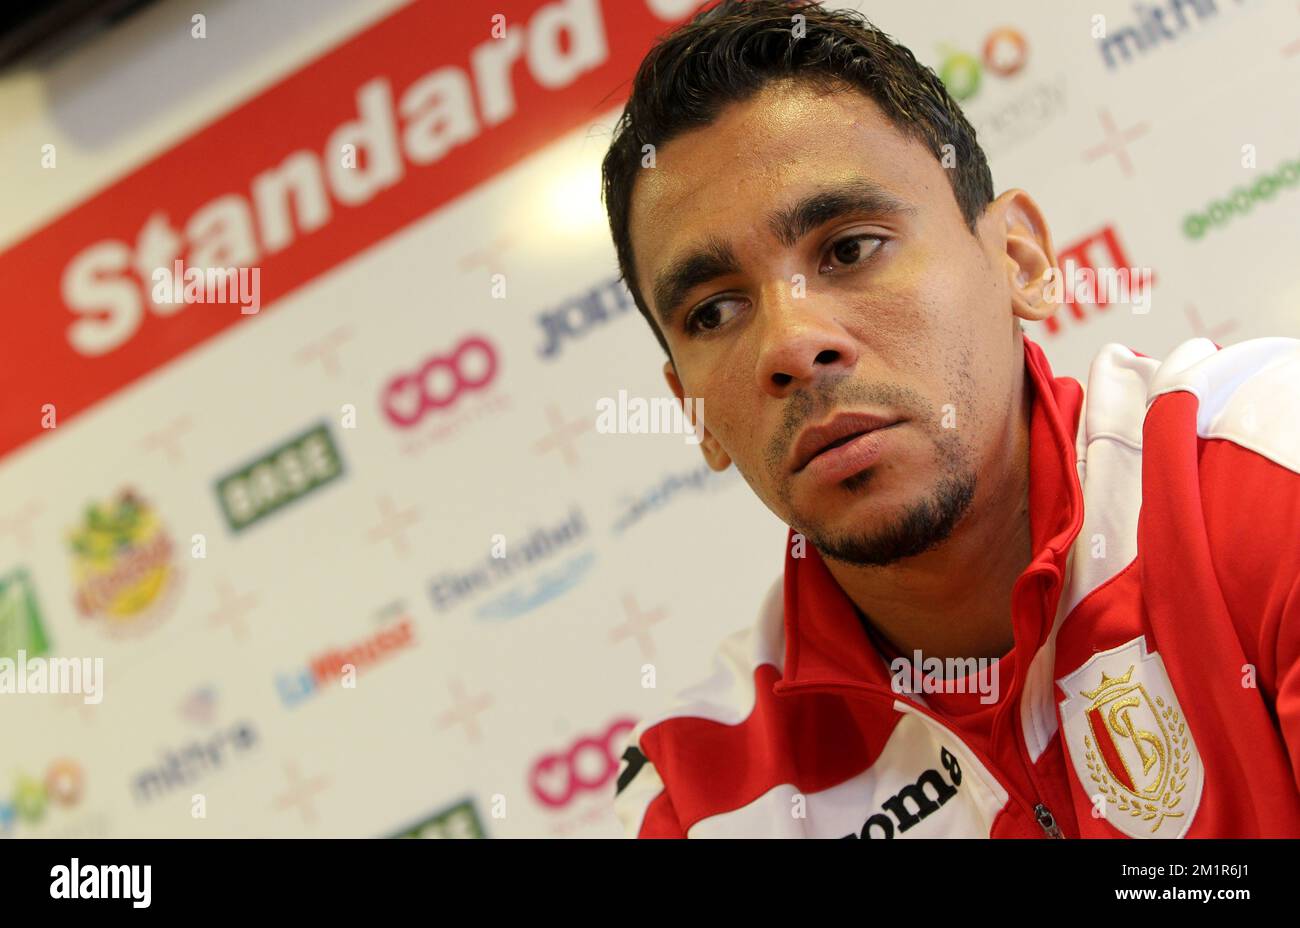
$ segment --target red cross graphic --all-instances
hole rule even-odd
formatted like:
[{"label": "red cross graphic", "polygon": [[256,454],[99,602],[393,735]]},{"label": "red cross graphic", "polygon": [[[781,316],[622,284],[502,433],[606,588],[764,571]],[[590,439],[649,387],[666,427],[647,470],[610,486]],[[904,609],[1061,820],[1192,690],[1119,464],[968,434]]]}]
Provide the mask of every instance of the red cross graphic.
[{"label": "red cross graphic", "polygon": [[243,620],[245,615],[257,605],[258,597],[253,594],[237,595],[233,586],[228,579],[223,578],[217,583],[218,599],[217,608],[209,615],[209,622],[214,625],[229,623],[238,640],[243,641],[246,637],[247,627]]},{"label": "red cross graphic", "polygon": [[162,428],[146,435],[141,441],[141,446],[147,450],[153,450],[160,448],[165,450],[170,464],[177,465],[184,461],[179,442],[180,437],[191,429],[192,425],[191,419],[187,416],[181,416]]},{"label": "red cross graphic", "polygon": [[654,658],[654,645],[649,633],[650,626],[665,619],[665,611],[661,608],[648,612],[642,612],[635,603],[635,596],[626,593],[623,597],[623,609],[629,620],[611,631],[611,641],[616,643],[630,636],[634,636],[644,657],[648,659]]},{"label": "red cross graphic", "polygon": [[369,531],[367,537],[373,543],[387,539],[392,541],[398,554],[404,556],[408,551],[405,531],[420,520],[418,512],[415,508],[398,511],[389,497],[381,497],[378,502],[383,515],[378,525]]},{"label": "red cross graphic", "polygon": [[547,408],[547,416],[550,422],[551,430],[548,435],[536,442],[534,446],[538,453],[544,453],[556,447],[560,448],[566,462],[571,469],[577,466],[577,456],[573,446],[576,436],[591,429],[592,423],[586,419],[574,420],[566,423],[559,408],[552,404]]},{"label": "red cross graphic", "polygon": [[1084,152],[1084,160],[1089,163],[1107,154],[1115,154],[1125,175],[1132,176],[1133,167],[1125,145],[1146,134],[1149,129],[1148,123],[1140,123],[1120,132],[1114,122],[1113,118],[1108,110],[1102,109],[1099,113],[1099,118],[1106,133],[1106,141]]},{"label": "red cross graphic", "polygon": [[12,534],[18,542],[19,546],[26,549],[32,545],[31,524],[44,508],[43,504],[33,500],[29,500],[18,510],[0,520],[0,534]]},{"label": "red cross graphic", "polygon": [[279,811],[297,806],[305,824],[314,824],[317,818],[315,808],[312,802],[312,796],[327,787],[330,782],[328,778],[319,776],[306,780],[300,778],[297,765],[293,762],[285,762],[284,766],[289,783],[289,789],[275,799],[275,806]]},{"label": "red cross graphic", "polygon": [[316,360],[322,361],[327,376],[332,379],[336,378],[341,372],[338,354],[340,347],[354,336],[352,327],[344,325],[334,329],[300,349],[296,356],[300,362],[306,363]]},{"label": "red cross graphic", "polygon": [[1237,327],[1237,322],[1231,320],[1221,323],[1213,329],[1207,329],[1194,305],[1188,303],[1185,311],[1192,329],[1196,336],[1208,338],[1218,344],[1223,344],[1222,335]]},{"label": "red cross graphic", "polygon": [[464,725],[466,734],[471,743],[478,743],[481,739],[477,716],[494,704],[490,694],[482,693],[472,699],[468,697],[460,679],[456,678],[449,683],[453,701],[453,707],[438,717],[438,729],[445,729],[455,724]]}]

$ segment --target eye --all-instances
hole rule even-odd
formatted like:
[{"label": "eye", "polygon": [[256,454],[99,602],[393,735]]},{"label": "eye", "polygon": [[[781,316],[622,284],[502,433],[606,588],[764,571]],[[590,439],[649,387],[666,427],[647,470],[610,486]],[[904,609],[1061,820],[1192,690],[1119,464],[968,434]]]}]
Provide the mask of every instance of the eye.
[{"label": "eye", "polygon": [[740,297],[723,297],[700,305],[687,316],[684,322],[684,328],[688,334],[693,335],[714,330],[726,324],[739,310],[739,304],[746,302]]},{"label": "eye", "polygon": [[[826,272],[828,262],[833,259],[849,266],[863,263],[871,258],[883,243],[884,239],[880,236],[869,234],[855,234],[838,239],[829,246],[818,272]],[[863,240],[877,243],[865,252],[862,244]]]}]

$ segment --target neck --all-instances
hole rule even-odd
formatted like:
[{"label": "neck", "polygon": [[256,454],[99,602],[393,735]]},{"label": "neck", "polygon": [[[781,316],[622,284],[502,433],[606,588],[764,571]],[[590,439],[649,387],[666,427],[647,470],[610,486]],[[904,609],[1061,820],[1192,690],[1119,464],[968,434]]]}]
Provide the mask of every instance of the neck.
[{"label": "neck", "polygon": [[1010,600],[1015,582],[1033,557],[1028,501],[1029,475],[1029,425],[1032,408],[1032,389],[1023,376],[1011,406],[1020,413],[1012,418],[1004,445],[992,459],[1006,464],[995,473],[982,470],[972,506],[947,539],[932,550],[885,567],[866,567],[825,559],[828,570],[871,625],[906,657],[918,649],[926,658],[999,658],[1015,646]]}]

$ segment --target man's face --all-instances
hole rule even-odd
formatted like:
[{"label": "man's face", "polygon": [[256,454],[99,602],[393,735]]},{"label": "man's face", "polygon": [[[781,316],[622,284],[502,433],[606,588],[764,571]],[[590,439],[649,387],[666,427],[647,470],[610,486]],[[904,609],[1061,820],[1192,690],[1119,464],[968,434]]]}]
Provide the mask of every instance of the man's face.
[{"label": "man's face", "polygon": [[764,504],[826,555],[851,563],[882,564],[928,549],[944,537],[1010,468],[1022,350],[1010,296],[1016,264],[1007,257],[1003,197],[988,209],[973,237],[955,200],[946,171],[923,144],[896,131],[873,101],[858,92],[824,94],[803,83],[770,84],[751,100],[727,107],[713,124],[678,137],[656,151],[656,167],[641,171],[633,191],[630,222],[637,281],[661,326],[675,362],[664,367],[674,392],[704,399],[704,454],[717,470],[733,462]]}]

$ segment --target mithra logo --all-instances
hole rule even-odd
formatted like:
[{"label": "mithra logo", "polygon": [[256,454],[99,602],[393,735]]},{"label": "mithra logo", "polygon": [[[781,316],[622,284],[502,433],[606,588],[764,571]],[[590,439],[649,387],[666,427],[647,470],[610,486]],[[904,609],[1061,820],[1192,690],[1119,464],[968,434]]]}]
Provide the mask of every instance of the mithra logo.
[{"label": "mithra logo", "polygon": [[[893,838],[896,831],[905,832],[936,811],[957,793],[963,777],[957,759],[945,748],[941,748],[940,764],[947,771],[951,784],[936,769],[926,769],[914,783],[906,786],[882,804],[882,812],[874,813],[864,822],[860,834],[847,834],[844,838]],[[933,792],[933,797],[926,792],[927,785]]]}]

